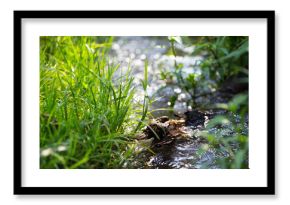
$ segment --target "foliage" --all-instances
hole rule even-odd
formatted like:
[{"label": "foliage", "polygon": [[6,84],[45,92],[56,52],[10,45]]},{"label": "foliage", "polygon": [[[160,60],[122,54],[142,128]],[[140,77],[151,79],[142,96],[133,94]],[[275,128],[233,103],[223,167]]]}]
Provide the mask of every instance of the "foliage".
[{"label": "foliage", "polygon": [[171,72],[165,71],[161,72],[161,79],[171,78],[172,80],[174,76],[177,84],[192,97],[193,102],[192,106],[196,106],[195,101],[197,97],[207,95],[209,91],[207,90],[216,90],[220,89],[224,82],[229,79],[237,77],[240,78],[240,81],[247,82],[248,78],[248,37],[244,36],[230,36],[208,37],[178,37],[168,37],[171,47],[172,53],[176,59],[177,55],[177,51],[176,44],[180,44],[184,46],[194,46],[193,56],[203,56],[203,60],[199,62],[200,73],[192,73],[188,75],[183,75],[183,64],[178,64],[175,59],[175,69]]},{"label": "foliage", "polygon": [[[239,94],[234,97],[231,101],[226,104],[223,104],[220,106],[228,112],[224,115],[219,115],[210,120],[206,127],[206,130],[201,135],[206,138],[210,144],[210,146],[214,147],[223,157],[218,160],[218,164],[219,164],[221,168],[236,168],[234,169],[248,168],[248,133],[244,129],[244,124],[247,123],[248,103],[248,94]],[[213,128],[215,130],[214,135],[212,132]],[[227,129],[230,132],[226,133]],[[220,107],[218,104],[217,107]]]},{"label": "foliage", "polygon": [[[133,85],[133,78],[130,73],[130,68],[126,71],[122,71],[117,64],[109,63],[108,55],[113,39],[112,37],[40,37],[40,44],[40,134],[41,159],[40,164],[40,168],[115,168],[122,167],[130,151],[126,148],[132,132],[128,127],[135,127],[138,121],[130,117],[136,110],[133,109],[133,101],[135,89]],[[135,109],[141,109],[136,106]],[[116,75],[117,72],[122,74]]]},{"label": "foliage", "polygon": [[204,53],[205,60],[201,62],[200,66],[203,71],[203,78],[208,79],[215,80],[219,85],[229,78],[237,75],[241,73],[247,74],[248,66],[248,37],[240,36],[222,36],[218,37],[203,37],[199,38],[196,42],[196,48],[193,54],[195,55]]}]

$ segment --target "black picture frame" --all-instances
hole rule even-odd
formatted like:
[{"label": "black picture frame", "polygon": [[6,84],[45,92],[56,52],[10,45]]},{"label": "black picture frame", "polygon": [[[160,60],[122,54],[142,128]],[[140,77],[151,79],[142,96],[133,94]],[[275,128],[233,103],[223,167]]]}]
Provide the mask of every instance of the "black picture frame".
[{"label": "black picture frame", "polygon": [[[19,195],[28,195],[32,194],[37,195],[41,194],[68,195],[82,194],[83,195],[94,194],[109,195],[107,194],[121,195],[125,194],[136,195],[206,195],[210,194],[213,195],[246,195],[271,195],[275,194],[275,11],[14,11],[14,194]],[[21,49],[22,47],[22,19],[30,19],[33,18],[41,19],[54,18],[134,18],[138,19],[147,18],[195,18],[218,19],[267,19],[267,126],[267,187],[24,187],[22,184],[22,136],[22,95],[23,97],[22,88],[22,57]]]}]

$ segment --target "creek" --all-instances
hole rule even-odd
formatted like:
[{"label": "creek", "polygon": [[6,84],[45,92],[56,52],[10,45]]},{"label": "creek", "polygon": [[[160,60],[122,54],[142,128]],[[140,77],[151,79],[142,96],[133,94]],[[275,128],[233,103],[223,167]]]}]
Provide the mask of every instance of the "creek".
[{"label": "creek", "polygon": [[[193,46],[188,47],[178,44],[177,48],[180,54],[175,57],[172,55],[167,55],[170,48],[170,43],[166,37],[117,37],[112,45],[111,60],[120,62],[121,70],[126,70],[128,66],[132,67],[132,71],[135,85],[139,85],[144,76],[145,59],[149,61],[148,72],[149,85],[147,92],[150,98],[158,99],[150,106],[154,119],[163,116],[167,116],[171,119],[181,119],[186,112],[193,113],[190,101],[192,100],[189,94],[182,89],[178,84],[170,81],[170,79],[160,80],[160,72],[172,72],[175,68],[175,61],[179,64],[183,65],[182,71],[185,76],[191,73],[200,73],[199,62],[204,58],[201,56],[190,56],[194,49]],[[211,169],[215,169],[220,168],[217,161],[229,155],[227,151],[220,149],[223,145],[219,145],[219,149],[215,149],[205,140],[199,137],[209,119],[221,114],[225,114],[224,110],[202,110],[202,114],[198,119],[191,115],[187,116],[187,122],[184,126],[184,133],[188,136],[174,139],[172,141],[161,143],[152,142],[152,139],[144,139],[136,141],[136,156],[132,162],[127,166],[131,168],[156,169],[177,169],[181,168],[196,169],[204,168]],[[231,96],[227,96],[226,93],[217,93],[213,95],[200,97],[197,101],[198,104],[219,103],[227,102]],[[224,126],[222,127],[213,127],[208,131],[214,135],[221,135],[225,137],[230,137],[236,133],[232,126]],[[248,116],[243,119],[239,116],[234,115],[233,119],[242,124],[243,134],[248,135]],[[141,86],[137,87],[136,92],[137,96],[136,100],[142,101],[144,94]],[[237,144],[232,144],[233,149],[238,149]],[[172,107],[172,100],[173,95],[176,99]]]}]

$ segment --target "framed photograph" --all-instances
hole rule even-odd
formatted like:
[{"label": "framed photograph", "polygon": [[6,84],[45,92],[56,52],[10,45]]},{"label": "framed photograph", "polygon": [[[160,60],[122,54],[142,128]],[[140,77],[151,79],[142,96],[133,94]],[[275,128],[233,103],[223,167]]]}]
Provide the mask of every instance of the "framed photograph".
[{"label": "framed photograph", "polygon": [[275,195],[275,18],[275,11],[14,11],[14,194],[137,194],[164,195],[185,194],[189,195],[220,194],[262,194]]}]

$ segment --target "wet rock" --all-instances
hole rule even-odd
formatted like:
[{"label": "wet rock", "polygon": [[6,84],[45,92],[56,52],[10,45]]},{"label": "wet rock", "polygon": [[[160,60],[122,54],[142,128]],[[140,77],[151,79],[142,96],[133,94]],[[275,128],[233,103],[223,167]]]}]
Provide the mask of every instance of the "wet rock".
[{"label": "wet rock", "polygon": [[167,134],[167,129],[166,129],[168,125],[164,124],[166,123],[161,123],[156,121],[151,123],[146,127],[146,128],[144,132],[147,136],[149,138],[155,138],[153,139],[159,140],[163,139]]},{"label": "wet rock", "polygon": [[187,103],[185,102],[180,101],[176,101],[173,108],[174,110],[174,114],[178,116],[182,116],[187,110],[188,109],[187,107]]},{"label": "wet rock", "polygon": [[162,116],[160,117],[159,117],[155,120],[158,122],[164,123],[168,121],[169,121],[169,117],[167,116]]},{"label": "wet rock", "polygon": [[190,135],[185,127],[185,120],[183,119],[175,120],[177,119],[170,119],[166,116],[162,116],[151,121],[144,131],[143,134],[143,138],[154,138],[156,142],[157,141],[160,141],[164,139],[168,139],[185,136],[189,136]]},{"label": "wet rock", "polygon": [[165,116],[161,116],[161,117],[154,119],[151,121],[144,131],[144,133],[147,137],[148,138],[153,138],[157,140],[160,140],[164,138],[167,134],[168,133],[167,128],[169,125],[168,120],[169,122],[169,117]]},{"label": "wet rock", "polygon": [[188,111],[184,113],[186,117],[186,125],[188,126],[197,127],[199,125],[204,126],[205,120],[206,120],[206,116],[203,112],[196,110],[191,110],[193,111]]}]

